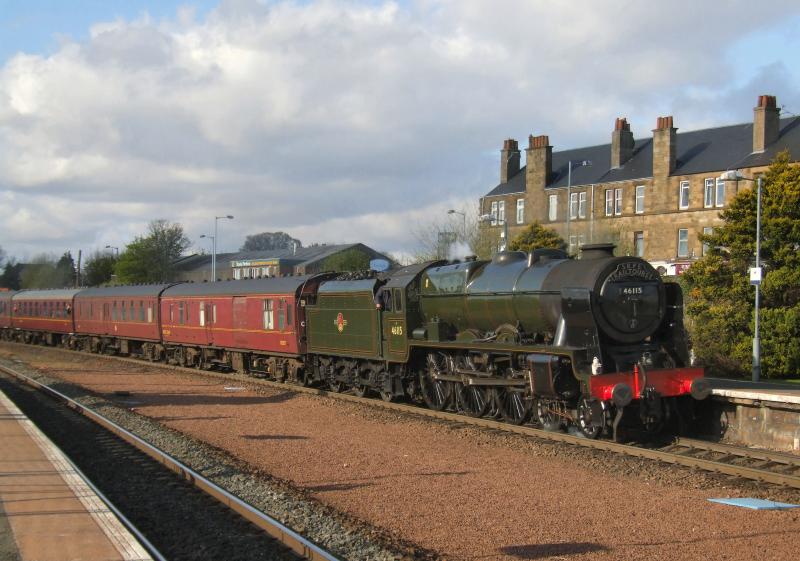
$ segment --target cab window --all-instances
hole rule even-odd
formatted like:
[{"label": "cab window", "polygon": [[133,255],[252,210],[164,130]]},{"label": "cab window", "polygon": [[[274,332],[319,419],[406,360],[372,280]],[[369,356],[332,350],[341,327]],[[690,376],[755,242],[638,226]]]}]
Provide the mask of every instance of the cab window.
[{"label": "cab window", "polygon": [[394,297],[394,311],[398,312],[402,311],[402,301],[401,290],[398,288],[393,289]]}]

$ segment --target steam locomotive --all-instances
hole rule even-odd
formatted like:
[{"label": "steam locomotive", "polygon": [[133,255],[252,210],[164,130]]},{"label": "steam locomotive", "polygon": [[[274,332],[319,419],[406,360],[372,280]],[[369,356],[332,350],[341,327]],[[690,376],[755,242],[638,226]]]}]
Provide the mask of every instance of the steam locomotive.
[{"label": "steam locomotive", "polygon": [[534,416],[546,429],[557,430],[573,426],[592,439],[606,432],[619,441],[640,430],[655,434],[668,425],[684,431],[690,427],[694,401],[705,399],[711,391],[701,368],[690,367],[682,314],[682,293],[677,284],[664,282],[647,262],[635,257],[614,257],[612,245],[583,245],[581,259],[573,260],[560,250],[538,249],[531,252],[499,252],[491,261],[435,262],[412,265],[388,273],[323,274],[197,284],[189,283],[7,293],[0,296],[0,337],[9,340],[57,345],[95,352],[129,355],[201,368],[227,369],[294,383],[324,386],[335,392],[375,393],[385,400],[408,399],[422,401],[434,410],[454,410],[472,416],[488,416],[523,425]]}]

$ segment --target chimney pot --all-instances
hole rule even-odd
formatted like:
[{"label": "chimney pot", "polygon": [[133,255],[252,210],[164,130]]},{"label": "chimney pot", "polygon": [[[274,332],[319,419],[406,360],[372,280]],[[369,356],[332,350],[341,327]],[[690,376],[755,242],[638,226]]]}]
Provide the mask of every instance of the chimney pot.
[{"label": "chimney pot", "polygon": [[509,138],[504,141],[501,153],[500,172],[500,183],[507,183],[509,179],[518,173],[520,169],[520,152],[518,148],[518,144],[515,139]]}]

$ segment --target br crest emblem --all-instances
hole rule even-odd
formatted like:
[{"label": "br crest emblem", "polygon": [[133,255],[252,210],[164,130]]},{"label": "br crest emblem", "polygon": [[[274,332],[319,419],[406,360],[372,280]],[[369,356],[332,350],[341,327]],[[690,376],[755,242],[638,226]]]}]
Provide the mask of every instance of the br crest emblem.
[{"label": "br crest emblem", "polygon": [[343,314],[340,312],[337,316],[334,322],[337,328],[340,333],[344,331],[345,326],[347,326],[348,322],[345,318],[344,320]]}]

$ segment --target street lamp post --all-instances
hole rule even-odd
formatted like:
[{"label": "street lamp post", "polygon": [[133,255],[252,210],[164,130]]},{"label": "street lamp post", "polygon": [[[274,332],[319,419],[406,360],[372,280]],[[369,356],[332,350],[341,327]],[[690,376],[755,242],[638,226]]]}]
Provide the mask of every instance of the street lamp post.
[{"label": "street lamp post", "polygon": [[739,170],[724,172],[719,178],[723,181],[738,181],[742,180],[756,183],[757,189],[756,241],[755,260],[755,268],[751,270],[750,275],[751,282],[755,287],[755,303],[754,312],[755,316],[754,325],[754,335],[752,343],[752,382],[759,382],[761,373],[760,346],[760,320],[759,316],[760,300],[760,285],[762,278],[762,272],[760,260],[761,232],[761,212],[762,178],[760,175],[756,180],[744,177]]},{"label": "street lamp post", "polygon": [[566,234],[568,247],[571,246],[570,241],[571,202],[571,174],[573,167],[591,166],[593,162],[586,160],[578,161],[574,162],[570,160],[568,163],[568,174],[567,197],[567,201]]},{"label": "street lamp post", "polygon": [[[198,237],[202,239],[204,239],[202,238],[211,239],[212,243],[212,252],[215,245],[214,245],[216,237],[215,236],[207,234],[202,234]],[[213,276],[213,256],[212,258],[212,278]]]},{"label": "street lamp post", "polygon": [[108,245],[106,245],[105,248],[107,249],[111,249],[112,251],[112,255],[114,255],[117,259],[119,256],[119,247]]},{"label": "street lamp post", "polygon": [[466,239],[466,213],[452,209],[447,210],[447,214],[451,215],[454,214],[458,214],[462,216],[463,223],[462,230],[462,234],[464,242]]},{"label": "street lamp post", "polygon": [[218,219],[226,219],[231,220],[235,217],[231,215],[225,215],[223,216],[215,216],[214,227],[214,235],[212,239],[212,282],[217,282],[216,259],[217,251],[218,229]]}]

